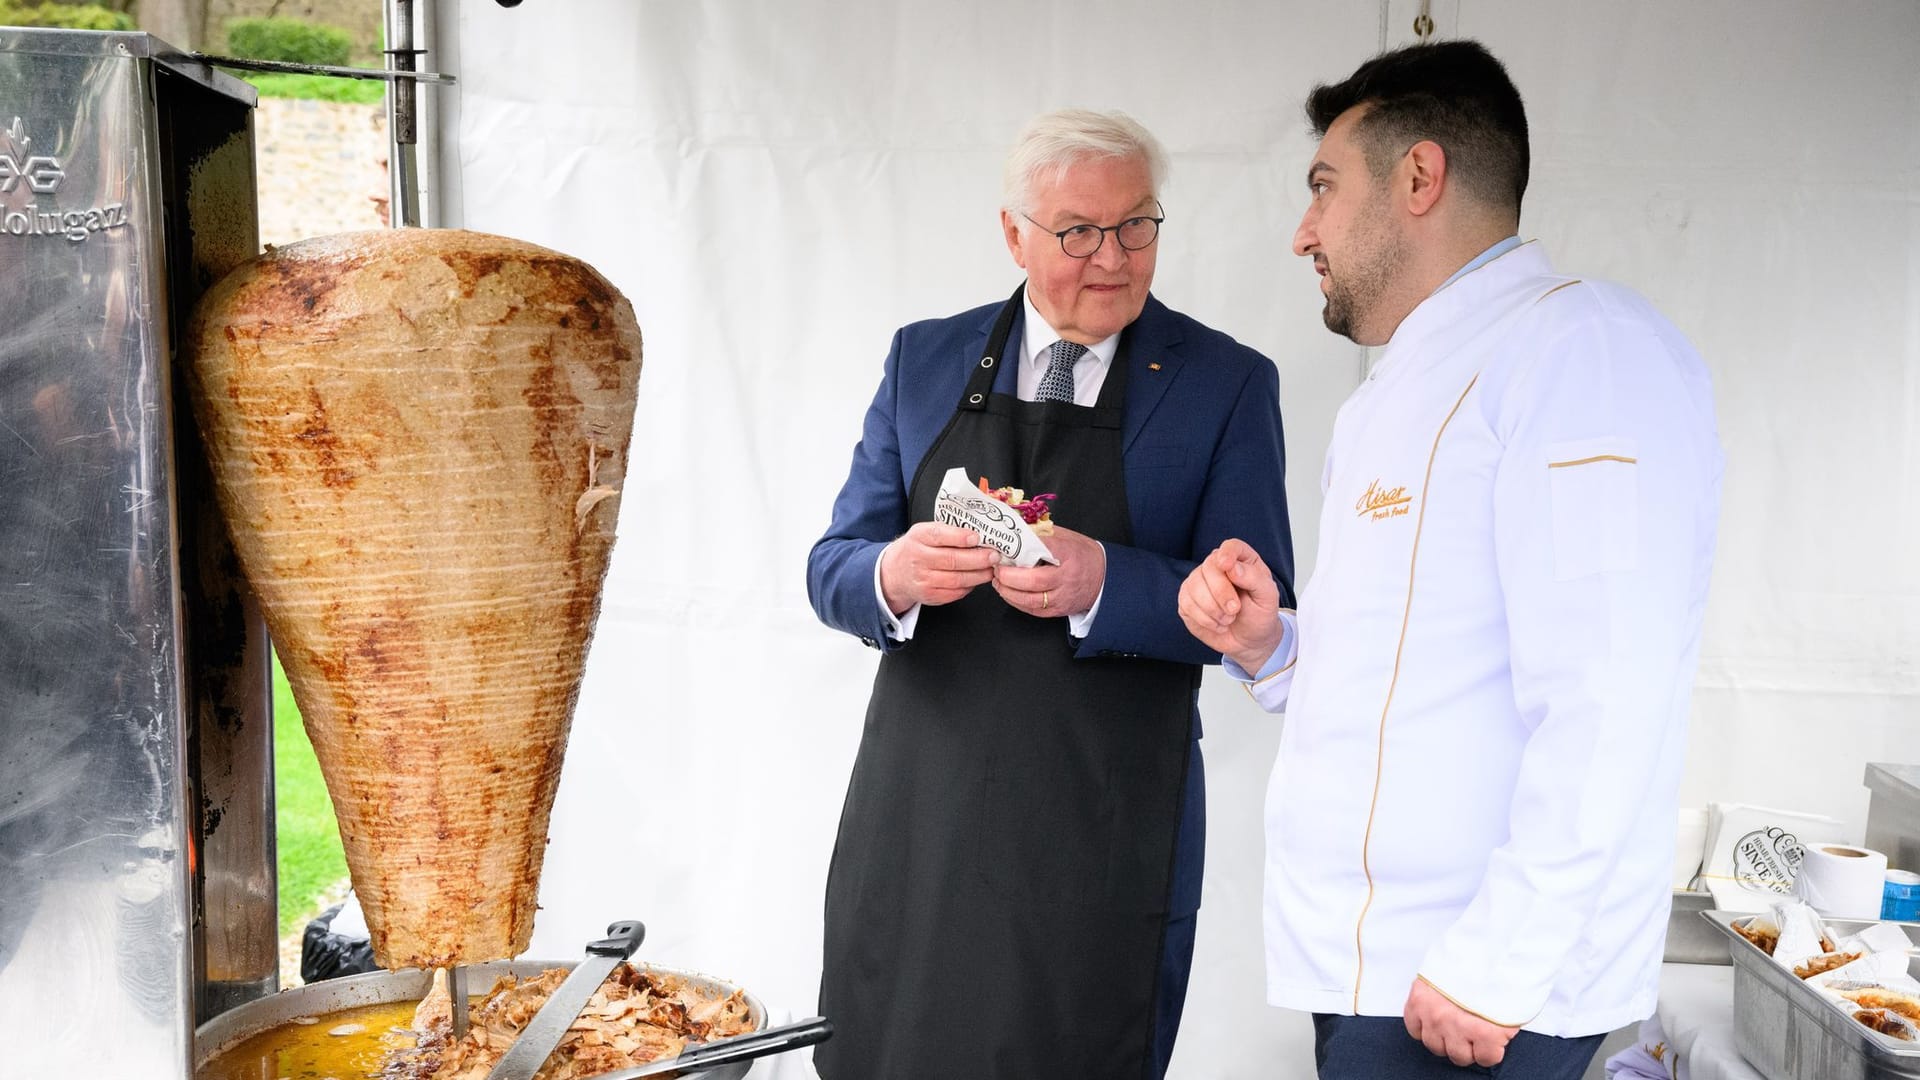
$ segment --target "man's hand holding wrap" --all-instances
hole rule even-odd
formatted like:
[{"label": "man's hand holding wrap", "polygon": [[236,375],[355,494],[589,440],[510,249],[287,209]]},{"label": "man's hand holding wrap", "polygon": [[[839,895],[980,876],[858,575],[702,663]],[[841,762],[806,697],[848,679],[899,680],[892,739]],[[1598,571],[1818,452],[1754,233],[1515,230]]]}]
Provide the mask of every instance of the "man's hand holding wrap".
[{"label": "man's hand holding wrap", "polygon": [[999,552],[981,545],[978,534],[968,529],[931,522],[920,522],[889,544],[881,554],[879,571],[882,594],[890,611],[897,616],[920,604],[939,606],[962,599],[975,587],[992,579]]}]

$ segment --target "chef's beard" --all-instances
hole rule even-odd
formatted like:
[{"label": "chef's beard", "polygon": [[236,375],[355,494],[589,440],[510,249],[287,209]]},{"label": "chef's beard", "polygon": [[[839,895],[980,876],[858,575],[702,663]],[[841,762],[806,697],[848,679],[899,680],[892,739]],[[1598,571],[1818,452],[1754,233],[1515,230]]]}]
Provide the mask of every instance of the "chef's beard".
[{"label": "chef's beard", "polygon": [[1382,189],[1370,203],[1349,241],[1349,251],[1336,259],[1328,258],[1328,290],[1322,318],[1330,331],[1357,341],[1356,326],[1364,326],[1390,288],[1393,276],[1402,259],[1403,239],[1387,218],[1386,192]]}]

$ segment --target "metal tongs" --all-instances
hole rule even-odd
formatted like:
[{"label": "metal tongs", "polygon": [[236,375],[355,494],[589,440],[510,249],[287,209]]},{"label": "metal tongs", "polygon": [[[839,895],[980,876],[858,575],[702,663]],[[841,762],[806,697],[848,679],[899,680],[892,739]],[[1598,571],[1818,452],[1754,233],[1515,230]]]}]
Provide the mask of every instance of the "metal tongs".
[{"label": "metal tongs", "polygon": [[673,1073],[689,1076],[728,1064],[783,1052],[822,1042],[832,1036],[832,1023],[823,1017],[813,1017],[803,1021],[706,1043],[688,1045],[679,1056],[596,1076],[592,1080],[636,1080]]}]

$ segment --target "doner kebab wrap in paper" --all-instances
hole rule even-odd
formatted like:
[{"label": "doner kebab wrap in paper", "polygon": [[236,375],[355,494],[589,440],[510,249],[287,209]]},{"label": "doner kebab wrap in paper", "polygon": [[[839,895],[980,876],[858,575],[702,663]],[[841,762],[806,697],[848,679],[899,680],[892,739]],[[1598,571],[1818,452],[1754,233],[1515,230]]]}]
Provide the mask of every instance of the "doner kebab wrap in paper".
[{"label": "doner kebab wrap in paper", "polygon": [[1008,564],[1020,567],[1030,567],[1042,562],[1057,565],[1057,560],[1016,508],[984,491],[970,480],[964,467],[956,467],[947,471],[936,494],[933,516],[938,523],[971,529],[981,536],[983,544],[998,550]]}]

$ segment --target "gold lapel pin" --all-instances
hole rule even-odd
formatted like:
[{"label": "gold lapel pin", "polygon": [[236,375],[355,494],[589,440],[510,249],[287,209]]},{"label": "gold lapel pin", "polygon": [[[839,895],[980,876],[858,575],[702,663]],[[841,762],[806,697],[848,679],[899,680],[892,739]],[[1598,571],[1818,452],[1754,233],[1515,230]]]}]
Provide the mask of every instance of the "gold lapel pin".
[{"label": "gold lapel pin", "polygon": [[1149,370],[1157,372],[1161,370],[1162,365],[1157,362],[1150,362],[1148,366]]}]

